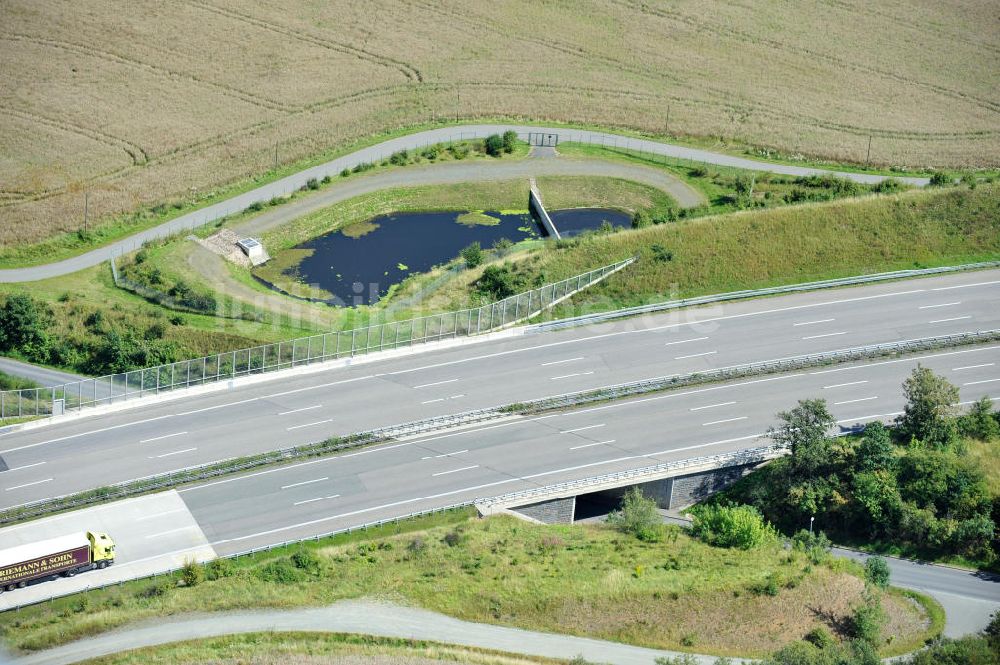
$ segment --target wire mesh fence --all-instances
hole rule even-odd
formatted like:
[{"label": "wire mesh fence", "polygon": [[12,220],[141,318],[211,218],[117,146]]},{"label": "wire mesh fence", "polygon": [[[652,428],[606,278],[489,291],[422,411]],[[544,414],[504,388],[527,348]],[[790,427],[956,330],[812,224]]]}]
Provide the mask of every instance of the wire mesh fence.
[{"label": "wire mesh fence", "polygon": [[636,258],[631,258],[506,298],[483,306],[400,321],[379,323],[351,330],[331,332],[191,359],[163,365],[43,388],[0,391],[0,420],[59,415],[71,410],[81,410],[252,375],[273,372],[316,363],[485,333],[508,327],[531,317],[633,263]]}]

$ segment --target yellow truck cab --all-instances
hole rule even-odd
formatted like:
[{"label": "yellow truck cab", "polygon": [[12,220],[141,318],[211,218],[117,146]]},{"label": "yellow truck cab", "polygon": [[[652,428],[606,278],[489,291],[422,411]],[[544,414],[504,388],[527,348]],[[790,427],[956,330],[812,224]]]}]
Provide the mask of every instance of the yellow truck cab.
[{"label": "yellow truck cab", "polygon": [[102,569],[113,563],[115,558],[115,545],[113,540],[107,534],[103,533],[88,532],[86,534],[91,546],[91,562],[97,567]]}]

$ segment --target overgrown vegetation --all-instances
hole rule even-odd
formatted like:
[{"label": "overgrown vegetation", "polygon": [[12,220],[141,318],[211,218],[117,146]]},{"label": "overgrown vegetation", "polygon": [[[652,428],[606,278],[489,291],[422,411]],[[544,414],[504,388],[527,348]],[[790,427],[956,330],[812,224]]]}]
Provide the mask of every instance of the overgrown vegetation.
[{"label": "overgrown vegetation", "polygon": [[[840,639],[847,639],[846,624],[864,598],[863,572],[854,564],[834,558],[815,565],[802,550],[785,550],[775,542],[749,550],[710,547],[677,527],[660,527],[663,538],[652,540],[645,536],[650,520],[629,518],[619,526],[538,526],[502,516],[469,522],[464,512],[389,526],[369,535],[357,533],[226,562],[213,562],[168,576],[88,593],[89,611],[73,612],[73,597],[0,615],[4,640],[17,649],[36,650],[143,619],[182,612],[327,604],[342,598],[372,597],[399,600],[468,620],[595,637],[648,646],[701,652],[761,656],[822,626]],[[887,591],[883,604],[890,618],[883,630],[893,643],[879,642],[885,653],[895,653],[915,646],[941,626],[926,627],[924,613],[905,598]],[[776,588],[773,593],[761,590],[770,583]]]},{"label": "overgrown vegetation", "polygon": [[[992,446],[1000,445],[996,437],[997,416],[990,400],[982,400],[967,414],[957,413],[958,389],[925,367],[918,367],[903,385],[908,404],[892,429],[877,421],[868,425],[859,437],[831,438],[834,421],[823,400],[803,400],[792,410],[778,414],[782,424],[771,431],[775,441],[789,446],[791,454],[754,473],[714,500],[721,505],[742,504],[753,506],[786,532],[792,532],[815,517],[817,525],[837,540],[859,543],[872,542],[891,551],[928,557],[967,561],[983,567],[996,567],[1000,553],[1000,540],[995,521],[1000,514],[1000,496],[990,493],[983,471],[964,454],[968,440],[975,439]],[[871,569],[868,576],[875,586],[883,587],[883,570]]]}]

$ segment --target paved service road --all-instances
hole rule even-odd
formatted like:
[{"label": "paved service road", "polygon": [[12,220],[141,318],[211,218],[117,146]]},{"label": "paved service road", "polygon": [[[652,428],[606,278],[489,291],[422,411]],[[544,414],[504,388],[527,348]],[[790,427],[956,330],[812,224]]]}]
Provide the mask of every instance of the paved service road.
[{"label": "paved service road", "polygon": [[[884,180],[883,176],[836,172],[779,164],[773,164],[701,150],[644,140],[624,137],[608,133],[528,126],[479,124],[433,129],[389,140],[303,171],[221,202],[179,217],[114,243],[59,262],[33,267],[0,270],[0,282],[27,282],[65,275],[108,261],[112,257],[135,249],[145,242],[166,237],[195,228],[228,215],[240,212],[255,202],[265,202],[274,197],[286,195],[299,189],[311,178],[337,177],[343,168],[352,168],[359,164],[376,162],[401,149],[414,149],[435,143],[464,139],[478,138],[512,129],[525,139],[530,131],[559,134],[562,141],[579,141],[621,146],[676,158],[688,159],[713,164],[790,175],[832,174],[861,182],[869,183]],[[927,178],[898,178],[917,187],[927,184]]]},{"label": "paved service road", "polygon": [[[985,271],[732,303],[719,307],[690,309],[607,323],[493,340],[325,370],[313,366],[313,373],[269,376],[268,380],[238,388],[144,405],[99,417],[69,418],[44,427],[0,435],[0,482],[0,507],[7,507],[106,484],[377,427],[629,381],[877,343],[978,330],[1000,329],[1000,271]],[[1000,367],[990,365],[979,390],[995,389]]]},{"label": "paved service road", "polygon": [[0,356],[0,371],[9,375],[33,381],[43,387],[64,384],[83,380],[89,378],[67,372],[40,366]]}]

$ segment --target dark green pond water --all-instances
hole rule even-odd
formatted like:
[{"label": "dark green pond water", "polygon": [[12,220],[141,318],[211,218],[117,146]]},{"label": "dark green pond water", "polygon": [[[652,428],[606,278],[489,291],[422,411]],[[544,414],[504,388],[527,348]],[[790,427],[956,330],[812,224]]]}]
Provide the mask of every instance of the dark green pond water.
[{"label": "dark green pond water", "polygon": [[[390,286],[400,282],[412,273],[426,272],[459,256],[461,250],[475,242],[489,250],[500,238],[515,242],[542,236],[545,232],[529,214],[505,214],[492,212],[472,214],[453,212],[397,213],[374,218],[368,223],[370,230],[357,237],[351,237],[338,230],[300,244],[295,249],[313,251],[298,264],[284,271],[286,275],[297,275],[300,282],[317,286],[334,296],[324,302],[339,306],[372,305],[386,294]],[[621,211],[598,209],[570,209],[550,212],[550,216],[565,238],[600,226],[605,220],[618,227],[630,228],[631,216]]]}]

